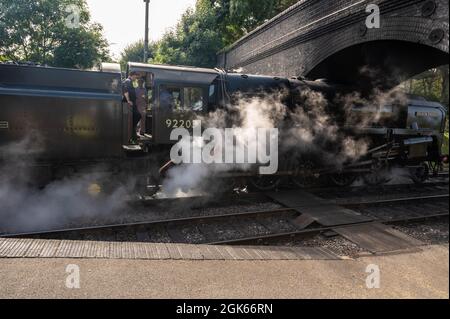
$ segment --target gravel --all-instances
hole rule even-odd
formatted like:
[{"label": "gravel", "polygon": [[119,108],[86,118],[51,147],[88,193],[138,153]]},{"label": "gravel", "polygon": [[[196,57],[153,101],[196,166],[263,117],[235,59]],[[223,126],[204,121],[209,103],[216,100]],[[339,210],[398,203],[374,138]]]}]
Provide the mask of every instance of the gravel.
[{"label": "gravel", "polygon": [[404,233],[429,245],[432,244],[449,244],[449,221],[448,217],[439,218],[439,219],[417,222],[401,224],[393,227]]},{"label": "gravel", "polygon": [[[283,212],[278,215],[263,215],[251,218],[232,218],[204,223],[172,224],[168,227],[161,225],[125,229],[118,231],[104,230],[82,232],[82,235],[74,233],[63,234],[64,239],[73,239],[109,241],[140,241],[160,243],[179,242],[197,244],[212,241],[221,241],[247,237],[251,237],[278,232],[290,232],[298,229],[293,222],[296,214]],[[68,224],[61,225],[61,228],[73,228],[100,225],[140,222],[192,217],[211,216],[249,212],[263,211],[284,208],[280,205],[269,201],[256,202],[243,197],[243,200],[238,200],[231,205],[227,206],[227,202],[214,201],[209,203],[170,200],[166,201],[160,201],[144,206],[127,207],[112,214],[95,216],[73,220]],[[448,185],[432,186],[421,186],[411,185],[403,188],[396,186],[389,186],[367,191],[355,188],[341,194],[322,191],[321,196],[340,200],[345,196],[345,200],[360,200],[364,193],[364,200],[371,199],[384,199],[404,194],[409,197],[419,194],[448,194]],[[327,233],[328,237],[323,234],[273,241],[263,242],[259,244],[316,247],[321,247],[329,249],[339,255],[343,256],[356,257],[365,251],[345,238]],[[449,243],[449,228],[448,217],[437,219],[403,224],[395,226],[395,228],[427,244]],[[408,205],[403,204],[399,205],[395,204],[356,208],[351,207],[363,214],[381,218],[399,218],[435,209],[441,207],[448,209],[448,202],[443,200],[412,202]],[[49,238],[59,238],[55,235]]]},{"label": "gravel", "polygon": [[317,236],[317,237],[310,240],[307,240],[301,243],[302,246],[320,247],[329,249],[338,255],[343,256],[347,256],[352,258],[356,258],[360,254],[365,252],[363,249],[352,242],[342,237],[338,236],[330,238],[326,238],[322,235]]},{"label": "gravel", "polygon": [[403,197],[407,198],[415,196],[419,196],[424,194],[429,195],[440,195],[449,193],[449,183],[437,186],[435,185],[432,186],[422,185],[403,185],[403,187],[396,185],[388,185],[380,187],[366,188],[345,188],[341,191],[336,191],[332,190],[315,192],[315,195],[327,199],[333,200],[338,204],[343,205],[346,203],[357,202],[362,199],[367,200],[383,200]]},{"label": "gravel", "polygon": [[402,202],[383,204],[355,207],[350,207],[354,210],[362,214],[363,215],[382,220],[388,220],[406,218],[412,218],[427,215],[432,215],[438,213],[448,212],[449,206],[448,198],[438,199],[425,199],[418,201]]},{"label": "gravel", "polygon": [[92,227],[96,226],[154,221],[172,219],[193,217],[210,216],[268,210],[282,208],[281,205],[271,202],[266,202],[246,204],[236,204],[225,207],[209,207],[193,208],[186,205],[181,205],[174,202],[168,203],[164,203],[145,207],[127,207],[119,211],[113,212],[107,215],[103,214],[88,217],[78,218],[53,226],[49,229],[0,229],[0,233],[30,232],[37,231],[45,231],[59,229]]}]

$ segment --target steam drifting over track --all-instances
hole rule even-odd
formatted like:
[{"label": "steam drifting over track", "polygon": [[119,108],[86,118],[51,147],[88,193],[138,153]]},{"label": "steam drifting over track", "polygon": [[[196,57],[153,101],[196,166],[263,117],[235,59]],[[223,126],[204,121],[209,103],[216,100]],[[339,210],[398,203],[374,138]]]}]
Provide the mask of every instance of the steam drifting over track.
[{"label": "steam drifting over track", "polygon": [[[136,221],[65,228],[34,232],[4,233],[2,237],[37,238],[82,240],[175,243],[213,244],[245,244],[254,243],[266,245],[276,243],[301,242],[318,236],[333,238],[339,234],[345,237],[353,229],[370,227],[369,231],[376,231],[392,237],[407,246],[411,245],[412,239],[404,240],[400,234],[389,227],[380,229],[381,225],[393,225],[437,219],[448,218],[448,183],[436,182],[421,187],[414,185],[392,185],[376,188],[359,187],[347,188],[345,198],[338,189],[317,189],[312,192],[316,194],[328,194],[321,204],[314,204],[308,208],[318,209],[331,203],[340,209],[327,212],[335,221],[343,211],[352,211],[357,216],[362,216],[360,222],[324,223],[319,219],[307,215],[301,207],[288,207],[270,202],[266,194],[251,194],[240,196],[241,203],[230,211],[222,200],[207,204],[209,211],[198,212],[202,198],[190,199],[189,198],[151,201],[139,201],[134,203],[134,209],[152,210],[155,206],[175,207],[183,203],[185,208],[190,200],[192,208],[188,213],[174,213],[170,218],[145,218],[142,214],[140,220]],[[368,247],[373,249],[388,250],[393,247]],[[223,200],[229,203],[230,198]]]}]

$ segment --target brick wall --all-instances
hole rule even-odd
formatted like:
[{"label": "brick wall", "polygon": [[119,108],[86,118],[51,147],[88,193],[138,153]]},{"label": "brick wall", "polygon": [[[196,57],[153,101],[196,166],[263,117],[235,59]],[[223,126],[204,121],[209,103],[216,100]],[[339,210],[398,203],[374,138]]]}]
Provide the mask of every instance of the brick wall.
[{"label": "brick wall", "polygon": [[[366,1],[354,0],[302,0],[287,10],[238,41],[218,55],[218,65],[227,69],[242,68],[245,73],[287,76],[307,75],[311,70],[321,62],[336,53],[348,47],[367,42],[381,40],[401,40],[433,47],[448,55],[449,50],[448,13],[449,9],[447,0],[370,0]],[[381,29],[366,29],[364,22],[368,14],[364,10],[369,3],[379,4],[381,11]],[[443,37],[439,36],[443,31]]]}]

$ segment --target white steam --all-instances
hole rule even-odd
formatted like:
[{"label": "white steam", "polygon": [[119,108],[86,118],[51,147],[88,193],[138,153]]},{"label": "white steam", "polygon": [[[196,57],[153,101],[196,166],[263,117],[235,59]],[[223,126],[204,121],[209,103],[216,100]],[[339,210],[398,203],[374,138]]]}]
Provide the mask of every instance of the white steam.
[{"label": "white steam", "polygon": [[[337,96],[332,105],[322,93],[304,88],[299,92],[300,98],[299,105],[291,111],[282,102],[284,95],[280,93],[254,97],[236,96],[234,105],[229,105],[225,110],[221,109],[200,119],[206,127],[227,128],[239,128],[240,133],[236,140],[236,147],[256,147],[247,143],[248,137],[252,135],[257,128],[274,128],[281,127],[286,118],[290,119],[291,126],[284,130],[279,142],[279,148],[295,157],[316,160],[315,164],[319,166],[324,165],[338,169],[346,163],[357,161],[366,154],[370,146],[370,141],[365,137],[357,137],[346,133],[342,130],[342,126],[351,126],[355,128],[363,128],[369,126],[378,121],[384,116],[392,116],[392,113],[386,115],[383,107],[388,104],[406,102],[406,95],[398,90],[387,92],[375,90],[367,97],[362,97],[360,93],[354,92]],[[171,168],[163,183],[162,196],[189,196],[186,194],[197,194],[195,190],[202,190],[209,193],[223,188],[218,179],[213,178],[218,173],[237,171],[249,171],[254,166],[238,164],[229,165],[205,164],[187,164]],[[364,113],[364,117],[355,118],[354,108],[360,104],[372,111],[368,113]],[[334,105],[339,105],[342,109],[338,111],[344,116],[344,121],[338,121],[336,114],[331,111]]]},{"label": "white steam", "polygon": [[106,195],[97,183],[103,180],[108,180],[106,174],[94,173],[84,174],[73,178],[56,181],[47,185],[42,189],[37,188],[34,184],[36,176],[35,159],[43,150],[39,137],[28,137],[19,142],[0,147],[0,152],[2,160],[0,167],[0,233],[21,232],[44,230],[60,227],[66,227],[68,223],[78,219],[91,218],[114,213],[125,207],[124,198],[127,186],[115,187]]}]

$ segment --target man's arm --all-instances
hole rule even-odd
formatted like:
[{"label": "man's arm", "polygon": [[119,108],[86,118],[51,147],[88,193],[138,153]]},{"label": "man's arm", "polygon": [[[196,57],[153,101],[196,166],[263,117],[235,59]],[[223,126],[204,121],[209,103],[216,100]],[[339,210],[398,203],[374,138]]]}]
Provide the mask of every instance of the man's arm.
[{"label": "man's arm", "polygon": [[129,92],[130,88],[130,81],[126,80],[123,84],[123,94],[127,102],[130,106],[133,106],[133,102],[131,101]]},{"label": "man's arm", "polygon": [[124,95],[127,102],[130,106],[133,106],[133,103],[130,99],[129,92],[125,92]]}]

